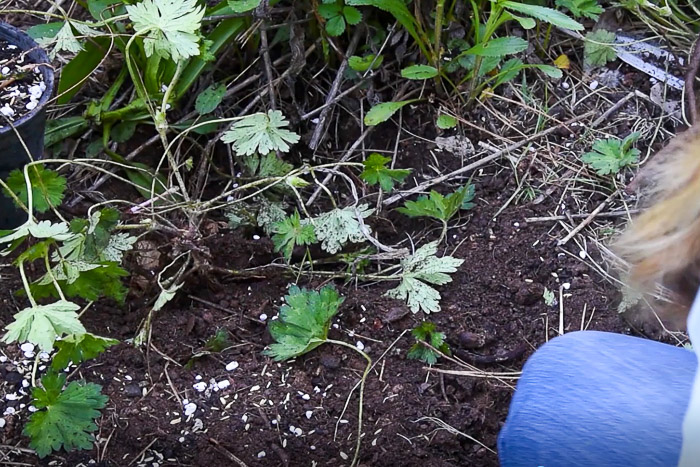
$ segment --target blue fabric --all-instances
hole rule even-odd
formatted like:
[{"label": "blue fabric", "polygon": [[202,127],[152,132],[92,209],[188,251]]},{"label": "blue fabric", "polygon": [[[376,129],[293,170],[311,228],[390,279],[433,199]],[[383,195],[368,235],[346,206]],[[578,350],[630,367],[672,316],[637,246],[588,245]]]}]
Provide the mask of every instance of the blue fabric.
[{"label": "blue fabric", "polygon": [[501,467],[672,467],[678,465],[682,441],[682,424],[688,405],[698,361],[694,353],[685,349],[630,336],[592,331],[570,333],[554,339],[535,352],[525,365],[511,404],[509,414],[497,441]]}]

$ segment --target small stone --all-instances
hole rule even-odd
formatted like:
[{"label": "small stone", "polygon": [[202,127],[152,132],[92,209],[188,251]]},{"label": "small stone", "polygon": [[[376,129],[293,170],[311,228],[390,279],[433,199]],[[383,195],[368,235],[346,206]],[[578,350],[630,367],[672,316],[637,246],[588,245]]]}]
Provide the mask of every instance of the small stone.
[{"label": "small stone", "polygon": [[134,384],[129,384],[125,386],[124,391],[126,397],[133,398],[140,397],[142,393],[141,389],[138,384],[132,383]]},{"label": "small stone", "polygon": [[260,459],[266,457],[266,452],[264,451],[262,451],[258,453],[257,456]]},{"label": "small stone", "polygon": [[21,344],[20,348],[22,351],[23,352],[33,352],[35,348],[34,344],[27,342],[22,344]]},{"label": "small stone", "polygon": [[10,371],[12,372],[8,372],[5,376],[5,382],[6,382],[10,384],[16,384],[20,383],[23,379],[21,374],[15,371]]},{"label": "small stone", "polygon": [[474,349],[479,349],[485,345],[485,337],[481,335],[467,331],[463,331],[458,334],[458,340],[459,344],[462,348],[471,350]]},{"label": "small stone", "polygon": [[239,363],[236,361],[232,361],[226,365],[226,370],[228,371],[232,371],[238,368],[239,367]]}]

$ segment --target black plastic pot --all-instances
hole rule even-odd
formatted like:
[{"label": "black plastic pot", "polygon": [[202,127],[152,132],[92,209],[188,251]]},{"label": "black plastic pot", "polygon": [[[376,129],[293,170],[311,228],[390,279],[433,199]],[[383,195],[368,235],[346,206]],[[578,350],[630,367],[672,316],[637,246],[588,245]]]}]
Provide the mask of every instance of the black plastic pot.
[{"label": "black plastic pot", "polygon": [[[13,123],[14,129],[5,122],[0,130],[0,177],[5,181],[12,170],[22,168],[30,159],[27,150],[31,153],[32,158],[37,159],[41,158],[44,150],[44,137],[46,118],[46,107],[54,88],[54,73],[47,55],[37,44],[34,40],[22,31],[8,24],[0,22],[0,38],[18,47],[23,51],[27,51],[28,62],[38,64],[48,64],[40,67],[46,89],[35,108]],[[19,226],[28,219],[26,213],[16,208],[11,200],[0,193],[0,229],[9,229]]]}]

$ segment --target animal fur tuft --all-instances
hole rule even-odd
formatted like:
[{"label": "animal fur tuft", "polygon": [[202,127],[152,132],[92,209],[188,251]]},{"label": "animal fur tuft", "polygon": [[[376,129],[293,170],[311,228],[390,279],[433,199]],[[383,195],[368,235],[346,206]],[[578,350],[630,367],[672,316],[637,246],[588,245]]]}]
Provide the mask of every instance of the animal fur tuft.
[{"label": "animal fur tuft", "polygon": [[687,313],[700,284],[700,131],[695,127],[678,137],[656,156],[650,165],[639,174],[634,184],[643,189],[643,197],[650,207],[633,221],[618,241],[615,249],[630,266],[628,279],[633,286],[646,293],[653,294],[660,286],[670,292],[673,305],[665,307],[677,312],[680,307]]}]

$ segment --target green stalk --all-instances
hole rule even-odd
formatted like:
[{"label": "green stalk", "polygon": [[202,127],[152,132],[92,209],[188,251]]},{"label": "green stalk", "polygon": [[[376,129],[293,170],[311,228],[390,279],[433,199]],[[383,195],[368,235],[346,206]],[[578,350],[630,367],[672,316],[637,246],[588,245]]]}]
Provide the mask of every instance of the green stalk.
[{"label": "green stalk", "polygon": [[436,11],[434,38],[434,54],[435,54],[433,58],[436,68],[439,68],[439,64],[441,56],[440,49],[441,51],[441,39],[443,23],[445,0],[437,0]]}]

